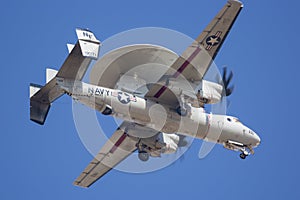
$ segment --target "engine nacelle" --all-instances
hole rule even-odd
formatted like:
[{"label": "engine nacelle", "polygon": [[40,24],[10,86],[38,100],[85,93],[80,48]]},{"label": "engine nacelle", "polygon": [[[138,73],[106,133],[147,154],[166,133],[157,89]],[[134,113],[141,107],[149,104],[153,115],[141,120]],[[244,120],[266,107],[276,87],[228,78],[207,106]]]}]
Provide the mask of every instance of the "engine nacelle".
[{"label": "engine nacelle", "polygon": [[212,82],[204,80],[202,80],[202,82],[201,86],[202,86],[200,90],[200,101],[202,101],[202,103],[209,104],[213,104],[217,103],[221,100],[222,96],[223,86],[219,84]]}]

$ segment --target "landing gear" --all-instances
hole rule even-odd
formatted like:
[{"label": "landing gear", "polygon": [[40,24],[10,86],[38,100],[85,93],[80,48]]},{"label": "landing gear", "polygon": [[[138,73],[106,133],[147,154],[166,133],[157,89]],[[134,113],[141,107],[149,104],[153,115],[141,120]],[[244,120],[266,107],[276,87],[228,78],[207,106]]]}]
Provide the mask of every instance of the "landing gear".
[{"label": "landing gear", "polygon": [[243,153],[241,153],[240,156],[241,159],[244,159],[248,156]]},{"label": "landing gear", "polygon": [[144,162],[149,160],[149,153],[145,151],[139,151],[138,156],[140,160]]},{"label": "landing gear", "polygon": [[186,101],[185,97],[182,93],[180,96],[179,102],[180,100],[180,106],[177,107],[176,111],[179,115],[184,117],[185,116],[186,116],[188,112],[187,110],[187,106],[185,101]]},{"label": "landing gear", "polygon": [[186,116],[187,115],[187,111],[186,108],[181,107],[179,106],[176,110],[177,113],[181,116]]},{"label": "landing gear", "polygon": [[142,140],[144,139],[139,139],[139,141],[136,145],[136,146],[138,150],[138,157],[141,161],[145,162],[149,160],[150,154],[148,150],[148,148],[146,144],[145,145],[143,141]]},{"label": "landing gear", "polygon": [[245,159],[249,154],[249,152],[245,150],[240,151],[242,152],[240,155],[241,160],[242,159]]},{"label": "landing gear", "polygon": [[240,151],[241,152],[239,156],[240,156],[241,159],[244,159],[251,154],[254,154],[254,151],[252,147],[248,145],[244,145],[244,144],[233,141],[226,141],[228,142],[224,143],[224,147],[228,149],[236,151]]}]

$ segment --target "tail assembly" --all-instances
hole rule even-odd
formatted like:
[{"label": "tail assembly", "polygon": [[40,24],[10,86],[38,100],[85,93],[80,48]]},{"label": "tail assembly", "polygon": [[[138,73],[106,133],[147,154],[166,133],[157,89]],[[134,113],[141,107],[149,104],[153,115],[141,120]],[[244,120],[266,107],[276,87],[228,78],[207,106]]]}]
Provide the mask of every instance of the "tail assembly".
[{"label": "tail assembly", "polygon": [[86,72],[87,69],[93,58],[97,60],[100,46],[100,41],[96,39],[94,35],[91,31],[80,29],[76,29],[76,33],[78,38],[78,41],[73,48],[69,48],[70,53],[65,61],[59,71],[47,69],[46,74],[46,85],[42,86],[35,84],[30,84],[30,119],[35,122],[42,125],[44,124],[46,118],[52,102],[54,101],[65,93],[60,87],[57,83],[57,78],[63,79],[76,80],[81,81]]}]

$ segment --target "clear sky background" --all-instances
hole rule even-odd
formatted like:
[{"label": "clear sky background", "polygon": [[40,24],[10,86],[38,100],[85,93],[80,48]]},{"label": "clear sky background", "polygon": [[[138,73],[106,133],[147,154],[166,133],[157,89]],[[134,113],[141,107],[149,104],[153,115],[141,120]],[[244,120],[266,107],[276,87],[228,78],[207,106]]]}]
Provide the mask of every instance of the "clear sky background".
[{"label": "clear sky background", "polygon": [[220,66],[226,65],[235,72],[234,82],[236,86],[228,113],[238,117],[261,136],[262,143],[256,150],[256,154],[244,160],[239,159],[238,154],[218,146],[203,160],[199,160],[198,153],[201,143],[197,140],[181,160],[162,170],[145,174],[129,174],[113,170],[88,189],[73,186],[72,182],[93,158],[83,146],[76,132],[72,116],[71,99],[66,96],[52,106],[44,127],[29,121],[29,95],[28,88],[30,82],[43,84],[45,80],[45,67],[59,68],[67,56],[66,42],[76,42],[75,27],[90,28],[101,41],[113,35],[132,28],[154,26],[173,29],[195,38],[210,21],[224,4],[226,0],[146,1],[97,1],[93,0],[87,1],[17,1],[2,1],[0,14],[1,68],[1,110],[0,171],[1,175],[0,188],[0,199],[163,199],[300,199],[299,181],[300,177],[299,133],[299,54],[300,34],[299,13],[300,1],[270,1],[252,0],[244,1],[245,6],[217,57],[216,64]]}]

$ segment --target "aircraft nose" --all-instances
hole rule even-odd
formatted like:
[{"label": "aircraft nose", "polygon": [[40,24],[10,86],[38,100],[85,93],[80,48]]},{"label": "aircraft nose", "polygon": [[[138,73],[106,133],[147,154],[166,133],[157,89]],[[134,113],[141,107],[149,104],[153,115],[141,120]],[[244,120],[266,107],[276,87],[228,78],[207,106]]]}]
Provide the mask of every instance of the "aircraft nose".
[{"label": "aircraft nose", "polygon": [[261,140],[259,136],[255,133],[253,134],[254,142],[254,146],[258,146],[260,144]]}]

